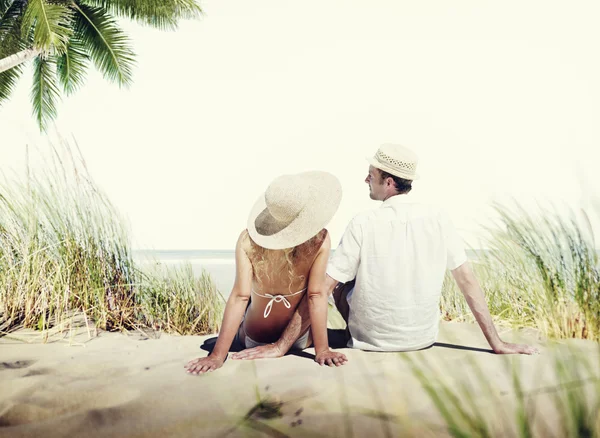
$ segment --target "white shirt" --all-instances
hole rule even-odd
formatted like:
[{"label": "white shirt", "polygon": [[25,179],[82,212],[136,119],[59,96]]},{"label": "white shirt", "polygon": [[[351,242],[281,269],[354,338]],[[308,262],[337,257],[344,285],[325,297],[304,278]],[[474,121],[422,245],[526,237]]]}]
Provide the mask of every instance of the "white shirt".
[{"label": "white shirt", "polygon": [[446,268],[452,270],[463,264],[467,259],[462,241],[446,214],[436,207],[411,202],[406,195],[396,195],[386,200],[380,208],[357,215],[349,224],[338,247],[329,262],[326,274],[343,283],[356,279],[355,288],[348,295],[350,310],[348,325],[351,335],[348,347],[379,351],[403,351],[420,349],[433,344],[437,338],[439,322],[439,301]]}]

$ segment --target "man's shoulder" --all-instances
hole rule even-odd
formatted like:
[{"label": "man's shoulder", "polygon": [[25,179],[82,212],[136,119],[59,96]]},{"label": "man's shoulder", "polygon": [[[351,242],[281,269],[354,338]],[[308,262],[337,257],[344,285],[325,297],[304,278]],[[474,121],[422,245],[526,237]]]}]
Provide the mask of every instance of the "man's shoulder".
[{"label": "man's shoulder", "polygon": [[[397,211],[408,212],[415,215],[422,215],[440,217],[443,213],[443,209],[437,205],[433,204],[418,202],[410,203],[403,204],[403,208]],[[351,220],[351,224],[357,225],[361,225],[373,219],[376,219],[384,213],[383,209],[372,209],[363,211],[355,215]]]},{"label": "man's shoulder", "polygon": [[[439,205],[425,201],[413,199],[409,200],[402,202],[397,201],[387,206],[394,211],[396,215],[404,220],[409,221],[423,219],[439,220],[443,214],[443,210]],[[384,209],[381,214],[387,217],[389,216],[383,212],[386,210],[389,212],[390,210]]]},{"label": "man's shoulder", "polygon": [[[439,205],[426,202],[410,202],[402,204],[402,208],[395,210],[404,217],[415,219],[419,217],[427,217],[439,221],[448,216],[445,209]],[[360,227],[372,220],[377,220],[384,213],[383,209],[371,209],[360,212],[354,216],[350,222],[349,226],[354,227]]]},{"label": "man's shoulder", "polygon": [[419,202],[417,203],[410,204],[411,211],[415,214],[420,215],[432,217],[439,218],[443,215],[443,209],[440,205],[424,202]]},{"label": "man's shoulder", "polygon": [[350,222],[351,227],[352,226],[360,226],[367,222],[371,219],[372,219],[377,216],[376,215],[377,210],[365,210],[355,215]]}]

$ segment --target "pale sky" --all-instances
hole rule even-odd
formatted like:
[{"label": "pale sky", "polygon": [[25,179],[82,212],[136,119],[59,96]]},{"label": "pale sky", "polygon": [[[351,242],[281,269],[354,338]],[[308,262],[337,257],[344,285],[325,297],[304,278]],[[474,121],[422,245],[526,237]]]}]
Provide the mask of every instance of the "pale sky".
[{"label": "pale sky", "polygon": [[[124,22],[138,57],[131,89],[120,89],[92,71],[84,88],[61,102],[56,128],[63,136],[76,138],[92,176],[130,223],[134,247],[160,249],[233,249],[253,203],[276,175],[323,169],[337,175],[344,189],[342,204],[329,227],[335,247],[350,219],[359,212],[379,205],[368,197],[366,156],[373,155],[382,142],[402,143],[418,153],[420,178],[410,196],[445,207],[468,244],[475,245],[478,225],[487,221],[491,201],[512,196],[525,200],[550,199],[587,207],[600,190],[600,179],[595,175],[600,161],[600,76],[598,2],[505,1],[371,1],[245,1],[203,0],[204,18],[183,23],[177,32],[161,32]],[[26,144],[44,150],[47,136],[39,136],[31,112],[29,97],[32,74],[24,74],[11,101],[0,108],[0,169],[22,169]]]}]

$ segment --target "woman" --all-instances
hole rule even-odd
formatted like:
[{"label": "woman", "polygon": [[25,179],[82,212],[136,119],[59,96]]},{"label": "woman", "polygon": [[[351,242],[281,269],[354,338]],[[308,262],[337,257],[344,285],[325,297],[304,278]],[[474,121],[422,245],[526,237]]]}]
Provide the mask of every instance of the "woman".
[{"label": "woman", "polygon": [[341,200],[341,186],[336,177],[326,172],[313,171],[294,175],[284,175],[275,179],[254,205],[248,219],[247,229],[241,233],[236,246],[236,279],[225,309],[221,330],[214,348],[208,357],[191,360],[185,367],[188,373],[197,374],[215,370],[221,367],[232,344],[236,341],[238,348],[249,348],[275,342],[280,338],[302,300],[308,300],[311,327],[298,338],[292,348],[301,350],[310,346],[314,341],[317,362],[340,365],[347,361],[345,355],[329,350],[327,336],[327,315],[328,299],[324,286],[330,249],[329,233],[324,228],[333,216]]}]

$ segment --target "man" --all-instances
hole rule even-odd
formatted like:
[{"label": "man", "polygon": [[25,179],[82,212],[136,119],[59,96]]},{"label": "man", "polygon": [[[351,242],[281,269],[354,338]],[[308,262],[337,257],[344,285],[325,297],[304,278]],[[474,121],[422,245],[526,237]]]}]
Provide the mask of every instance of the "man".
[{"label": "man", "polygon": [[[379,351],[406,351],[426,348],[436,341],[439,323],[439,298],[446,269],[450,270],[493,351],[498,354],[533,354],[538,350],[530,346],[503,342],[494,327],[483,293],[468,263],[462,242],[447,216],[437,208],[412,202],[407,196],[417,175],[417,156],[410,150],[400,145],[384,144],[369,161],[369,173],[365,181],[369,186],[371,199],[383,201],[381,208],[357,215],[350,223],[328,265],[326,283],[329,293],[333,292],[336,306],[347,323],[349,335],[348,347]],[[301,305],[279,341],[270,345],[236,354],[233,359],[251,359],[283,355],[308,325],[308,305]],[[345,362],[333,360],[323,364],[340,366]]]}]

